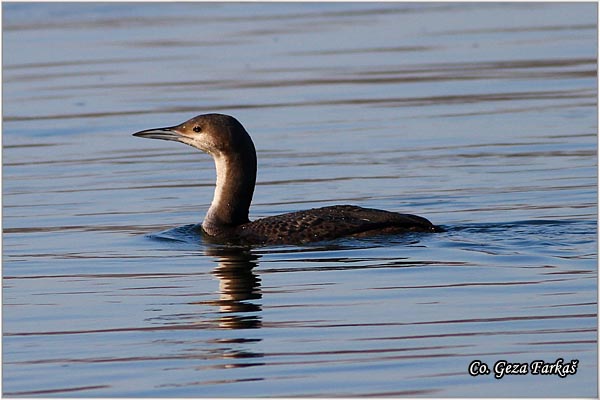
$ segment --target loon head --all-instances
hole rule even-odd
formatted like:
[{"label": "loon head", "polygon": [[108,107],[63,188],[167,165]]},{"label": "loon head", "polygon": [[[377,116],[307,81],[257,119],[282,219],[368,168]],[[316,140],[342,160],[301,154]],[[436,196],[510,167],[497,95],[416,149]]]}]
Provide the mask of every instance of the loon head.
[{"label": "loon head", "polygon": [[246,153],[250,151],[254,151],[254,146],[249,135],[239,121],[233,117],[222,114],[203,114],[190,119],[178,125],[169,127],[148,129],[134,133],[133,136],[145,138],[167,140],[180,142],[189,145],[214,156],[227,155],[232,155],[238,153]]},{"label": "loon head", "polygon": [[249,135],[241,124],[233,117],[221,114],[207,114],[197,116],[176,126],[161,128],[148,129],[132,134],[139,137],[181,142],[208,153],[214,159],[217,175],[216,186],[212,203],[202,224],[203,230],[211,236],[218,236],[237,226],[249,222],[248,215],[255,185],[257,164],[255,148]]}]

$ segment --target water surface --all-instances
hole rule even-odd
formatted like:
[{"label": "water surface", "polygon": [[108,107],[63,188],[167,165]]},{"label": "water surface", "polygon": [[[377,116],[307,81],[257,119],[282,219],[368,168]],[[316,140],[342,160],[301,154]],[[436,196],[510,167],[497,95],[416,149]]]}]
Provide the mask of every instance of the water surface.
[{"label": "water surface", "polygon": [[[597,395],[597,14],[594,3],[254,3],[248,4],[204,3],[9,3],[3,4],[3,387],[4,396],[83,397],[409,396],[590,397]],[[258,149],[259,169],[252,219],[305,208],[346,203],[423,215],[448,230],[442,233],[276,247],[236,248],[208,244],[181,227],[200,222],[212,199],[214,168],[211,158],[180,144],[132,138],[134,131],[176,124],[205,111],[235,115],[250,132]],[[492,366],[499,360],[524,363],[540,360],[550,362],[579,360],[574,375],[470,376],[467,368],[474,359]]]}]

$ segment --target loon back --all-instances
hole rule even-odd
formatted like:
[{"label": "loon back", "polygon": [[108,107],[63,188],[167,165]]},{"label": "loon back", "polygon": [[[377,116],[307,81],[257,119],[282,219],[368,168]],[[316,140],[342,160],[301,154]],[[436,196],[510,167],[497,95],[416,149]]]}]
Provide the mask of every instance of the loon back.
[{"label": "loon back", "polygon": [[438,232],[442,230],[426,219],[415,215],[398,213],[349,205],[335,205],[278,215],[261,219],[240,226],[228,236],[237,236],[241,242],[260,244],[291,244],[330,240],[342,237],[365,237],[386,234],[396,234],[412,232]]}]

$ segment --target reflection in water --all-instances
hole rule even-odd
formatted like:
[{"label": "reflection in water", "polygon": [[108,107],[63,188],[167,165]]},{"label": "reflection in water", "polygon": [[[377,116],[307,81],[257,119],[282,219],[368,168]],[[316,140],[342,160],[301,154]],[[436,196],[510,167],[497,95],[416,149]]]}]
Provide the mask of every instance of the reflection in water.
[{"label": "reflection in water", "polygon": [[[219,299],[211,303],[218,306],[220,315],[216,320],[215,325],[222,329],[231,330],[261,328],[261,320],[260,315],[261,305],[253,300],[261,299],[260,280],[252,270],[257,264],[258,255],[252,253],[249,248],[208,247],[205,253],[209,256],[217,257],[218,265],[212,272],[219,280]],[[227,346],[219,351],[223,359],[237,359],[262,358],[263,354],[237,348],[231,348],[230,345],[250,343],[262,340],[260,339],[224,337],[215,341],[221,345]],[[263,362],[228,362],[217,367],[226,369],[247,367],[263,365]],[[229,383],[227,382],[195,382],[184,384],[187,386],[204,385],[208,383]]]},{"label": "reflection in water", "polygon": [[[217,266],[211,273],[219,279],[219,299],[215,300],[194,302],[190,303],[199,307],[203,305],[217,306],[218,310],[217,316],[212,318],[213,312],[209,313],[211,320],[204,328],[217,333],[218,337],[209,339],[198,344],[187,343],[194,346],[192,351],[202,354],[202,358],[209,361],[206,365],[194,366],[194,370],[199,371],[244,368],[264,365],[264,362],[250,361],[248,359],[260,359],[264,357],[263,353],[252,351],[247,347],[257,342],[261,342],[262,338],[251,338],[246,335],[240,336],[232,336],[226,333],[218,334],[221,330],[241,330],[257,328],[261,328],[261,305],[255,301],[262,298],[260,280],[252,270],[257,265],[257,261],[260,256],[253,254],[250,248],[236,247],[207,247],[205,255],[216,258]],[[157,386],[161,388],[181,388],[242,382],[247,380],[234,378],[222,380],[195,380],[177,383],[167,383]],[[250,380],[261,380],[264,378],[256,378]],[[200,330],[202,325],[196,325]],[[209,348],[204,347],[208,344]]]},{"label": "reflection in water", "polygon": [[214,302],[219,306],[220,313],[225,315],[219,317],[218,326],[225,329],[239,329],[260,328],[261,324],[260,316],[256,314],[249,314],[261,312],[261,305],[252,301],[261,298],[260,280],[252,270],[257,264],[258,255],[252,253],[249,248],[239,248],[215,247],[206,249],[206,255],[218,257],[218,266],[213,270],[213,274],[219,279],[219,287],[220,299]]},{"label": "reflection in water", "polygon": [[[219,300],[193,302],[192,304],[218,306],[218,318],[210,322],[209,325],[225,329],[239,329],[260,328],[262,323],[258,314],[261,310],[261,305],[253,301],[262,298],[260,287],[260,278],[253,272],[253,268],[257,266],[257,261],[260,256],[252,252],[251,247],[245,246],[228,246],[212,245],[206,243],[205,251],[201,256],[205,255],[217,260],[217,265],[211,273],[219,279]],[[149,235],[147,236],[155,240],[194,244],[204,240],[196,225],[188,224]]]}]

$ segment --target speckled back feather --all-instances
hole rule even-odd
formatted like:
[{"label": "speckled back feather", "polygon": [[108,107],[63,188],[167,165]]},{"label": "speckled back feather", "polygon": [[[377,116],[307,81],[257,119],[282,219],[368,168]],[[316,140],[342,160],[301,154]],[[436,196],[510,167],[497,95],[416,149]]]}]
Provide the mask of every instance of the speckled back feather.
[{"label": "speckled back feather", "polygon": [[330,240],[346,236],[360,236],[383,234],[388,234],[408,232],[434,232],[440,230],[425,219],[418,216],[365,208],[349,205],[337,205],[289,213],[260,219],[237,227],[233,233],[242,242],[257,244],[288,244]]}]

